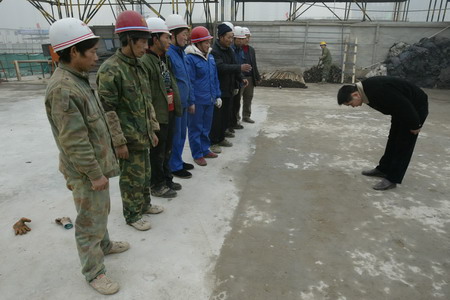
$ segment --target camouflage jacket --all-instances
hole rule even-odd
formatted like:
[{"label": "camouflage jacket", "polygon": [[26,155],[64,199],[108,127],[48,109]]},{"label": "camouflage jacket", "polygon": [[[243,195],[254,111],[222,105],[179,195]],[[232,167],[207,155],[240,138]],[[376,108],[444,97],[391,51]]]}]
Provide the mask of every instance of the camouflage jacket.
[{"label": "camouflage jacket", "polygon": [[[159,123],[168,124],[169,119],[169,115],[167,93],[164,80],[162,76],[161,63],[160,59],[153,54],[149,53],[143,56],[141,60],[149,75],[149,80],[151,89],[152,103],[156,113],[156,117]],[[170,59],[166,58],[166,66],[170,75],[171,84],[174,96],[175,111],[174,109],[175,116],[182,117],[182,110],[178,87],[176,81],[176,79],[171,71]]]},{"label": "camouflage jacket", "polygon": [[140,61],[126,56],[118,49],[116,53],[104,62],[100,67],[97,74],[97,82],[100,99],[106,112],[106,116],[111,129],[114,146],[117,147],[126,144],[129,149],[136,150],[144,150],[149,148],[152,140],[155,135],[154,131],[159,130],[159,125],[156,119],[155,112],[151,102],[151,98],[150,87],[147,74]]},{"label": "camouflage jacket", "polygon": [[91,180],[99,179],[102,175],[109,177],[118,176],[119,168],[112,144],[112,139],[102,106],[89,83],[87,74],[78,72],[61,63],[49,81],[46,93],[45,102],[46,111],[57,146],[60,152],[60,161],[59,170],[67,177],[79,177],[86,176]]}]

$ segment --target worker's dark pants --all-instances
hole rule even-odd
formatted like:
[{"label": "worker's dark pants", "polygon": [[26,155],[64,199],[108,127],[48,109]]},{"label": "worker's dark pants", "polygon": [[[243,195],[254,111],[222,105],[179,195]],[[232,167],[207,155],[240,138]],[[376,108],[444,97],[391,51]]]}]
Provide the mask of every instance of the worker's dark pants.
[{"label": "worker's dark pants", "polygon": [[151,185],[158,189],[172,182],[173,177],[169,166],[169,162],[171,155],[173,142],[173,137],[175,126],[175,116],[173,111],[169,113],[169,117],[168,124],[164,124],[160,123],[160,130],[155,132],[158,138],[158,143],[156,147],[150,149],[150,153],[151,175]]},{"label": "worker's dark pants", "polygon": [[225,131],[228,127],[231,111],[232,106],[231,104],[232,98],[222,98],[222,105],[220,109],[215,106],[214,105],[213,120],[211,130],[209,136],[212,145],[217,144],[223,141],[225,137]]},{"label": "worker's dark pants", "polygon": [[241,99],[243,88],[241,88],[237,94],[231,98],[232,100],[232,104],[230,118],[228,126],[228,128],[233,128],[239,124],[240,118],[239,114],[241,106]]},{"label": "worker's dark pants", "polygon": [[[391,126],[385,152],[379,162],[379,164],[376,168],[388,176],[385,178],[394,183],[401,183],[403,179],[412,156],[418,135],[415,135],[410,132],[410,128],[401,120],[392,117]],[[420,116],[422,125],[427,117],[427,112],[424,116]]]}]

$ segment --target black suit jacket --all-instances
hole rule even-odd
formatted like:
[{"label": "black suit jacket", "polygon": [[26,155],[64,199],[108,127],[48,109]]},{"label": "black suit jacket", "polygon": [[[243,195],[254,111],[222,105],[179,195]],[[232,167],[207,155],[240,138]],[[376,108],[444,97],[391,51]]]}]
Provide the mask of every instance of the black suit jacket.
[{"label": "black suit jacket", "polygon": [[[252,46],[248,46],[248,51],[245,55],[248,65],[249,64],[252,66],[251,77],[252,75],[253,85],[256,85],[256,81],[258,81],[261,79],[257,65],[256,56],[254,48]],[[244,75],[247,75],[247,73],[244,73]]]},{"label": "black suit jacket", "polygon": [[385,76],[375,76],[362,81],[363,88],[369,102],[368,105],[384,114],[392,116],[393,120],[398,120],[407,125],[411,130],[420,129],[428,114],[428,97],[426,93],[418,87],[406,80],[400,78]]}]

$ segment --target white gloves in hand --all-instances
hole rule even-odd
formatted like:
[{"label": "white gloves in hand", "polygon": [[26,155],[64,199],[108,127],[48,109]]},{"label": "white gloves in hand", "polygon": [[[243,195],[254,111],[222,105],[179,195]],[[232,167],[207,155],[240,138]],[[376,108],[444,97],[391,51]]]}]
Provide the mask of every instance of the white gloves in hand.
[{"label": "white gloves in hand", "polygon": [[217,98],[216,101],[215,105],[216,107],[221,108],[222,104],[222,99],[221,98]]}]

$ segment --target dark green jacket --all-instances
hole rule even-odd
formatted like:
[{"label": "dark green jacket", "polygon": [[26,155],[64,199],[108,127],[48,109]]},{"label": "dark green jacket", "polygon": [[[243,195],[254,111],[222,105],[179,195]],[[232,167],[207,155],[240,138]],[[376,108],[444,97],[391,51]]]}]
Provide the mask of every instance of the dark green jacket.
[{"label": "dark green jacket", "polygon": [[112,132],[114,145],[116,147],[126,144],[129,149],[136,150],[142,150],[149,149],[155,131],[159,130],[159,125],[156,119],[154,109],[151,102],[150,86],[147,73],[139,60],[127,57],[118,49],[116,53],[105,61],[100,67],[97,74],[97,82],[100,99],[106,112],[107,119]]},{"label": "dark green jacket", "polygon": [[53,135],[60,152],[59,158],[60,162],[59,169],[66,178],[77,178],[86,177],[92,180],[98,179],[103,175],[109,178],[119,174],[119,166],[113,149],[110,131],[101,104],[89,83],[88,74],[79,72],[62,63],[61,62],[48,83],[45,99],[45,104],[47,116],[50,123]]},{"label": "dark green jacket", "polygon": [[[147,72],[149,76],[150,87],[153,107],[154,107],[157,119],[160,124],[168,124],[169,120],[168,102],[166,89],[163,78],[161,75],[160,61],[158,57],[150,53],[144,55],[141,59],[143,65]],[[182,117],[182,107],[181,105],[178,87],[176,83],[176,79],[171,71],[170,59],[166,59],[167,67],[169,71],[173,90],[174,94],[175,116]]]}]

